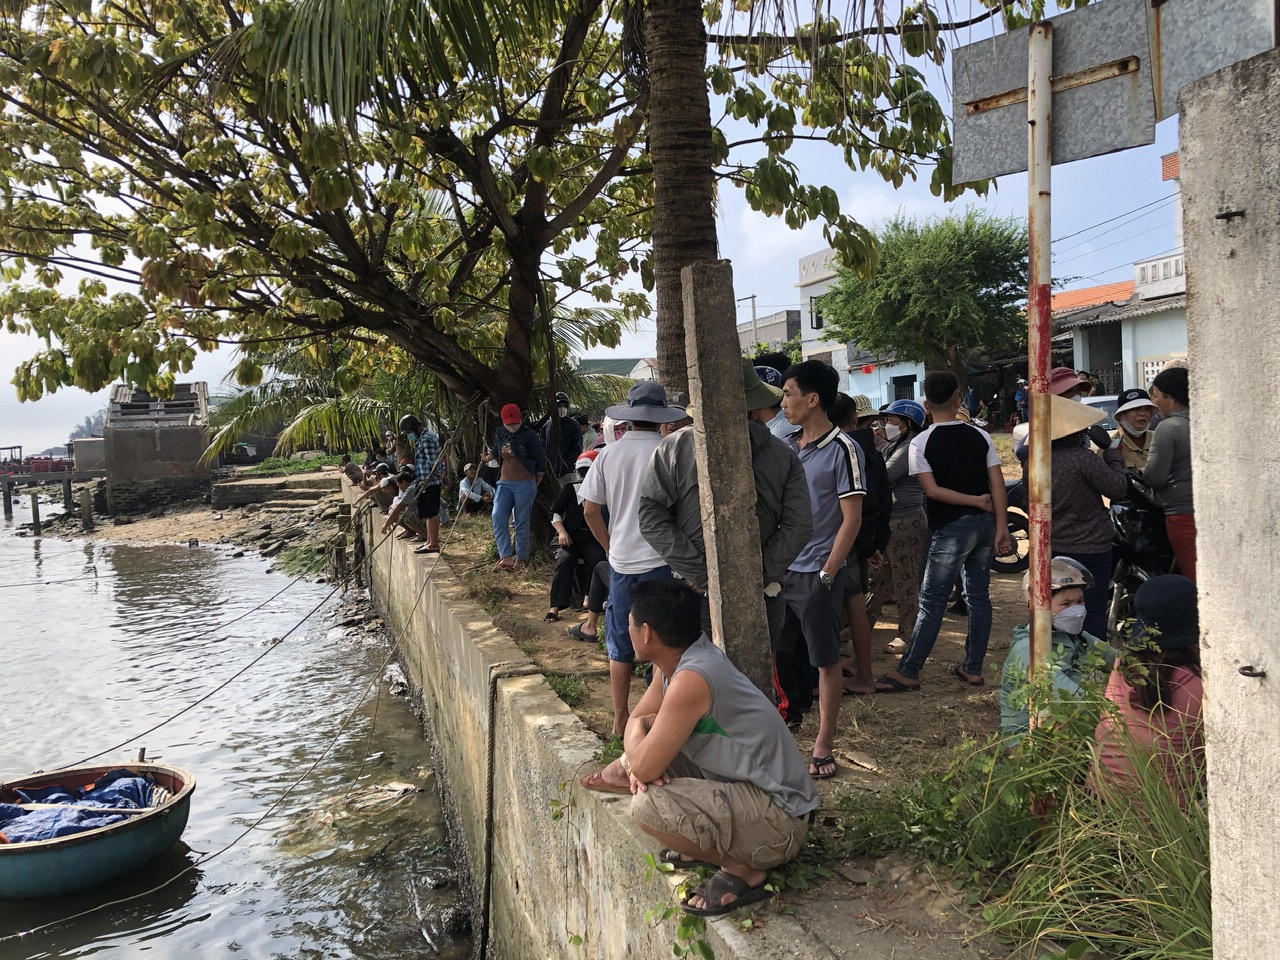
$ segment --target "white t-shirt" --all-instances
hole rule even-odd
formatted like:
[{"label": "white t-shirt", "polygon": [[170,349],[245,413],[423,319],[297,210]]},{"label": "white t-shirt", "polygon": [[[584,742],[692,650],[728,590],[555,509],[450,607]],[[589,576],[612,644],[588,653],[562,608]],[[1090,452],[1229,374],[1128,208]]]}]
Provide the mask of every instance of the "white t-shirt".
[{"label": "white t-shirt", "polygon": [[641,574],[666,565],[661,557],[641,534],[638,522],[638,509],[641,489],[648,472],[651,459],[662,438],[658,432],[632,430],[600,450],[585,478],[579,486],[578,495],[582,502],[590,501],[607,507],[609,515],[610,565],[617,572],[623,574]]}]

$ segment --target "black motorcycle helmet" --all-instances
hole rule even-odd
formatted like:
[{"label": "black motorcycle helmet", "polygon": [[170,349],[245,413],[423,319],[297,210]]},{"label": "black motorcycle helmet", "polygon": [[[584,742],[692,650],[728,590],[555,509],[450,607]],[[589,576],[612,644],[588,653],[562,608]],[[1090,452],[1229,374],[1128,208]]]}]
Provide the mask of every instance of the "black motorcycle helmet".
[{"label": "black motorcycle helmet", "polygon": [[557,392],[555,395],[554,400],[557,405],[569,406],[570,402],[567,394],[563,392]]},{"label": "black motorcycle helmet", "polygon": [[419,419],[412,415],[405,415],[399,420],[398,429],[402,434],[417,433],[421,431],[421,425]]}]

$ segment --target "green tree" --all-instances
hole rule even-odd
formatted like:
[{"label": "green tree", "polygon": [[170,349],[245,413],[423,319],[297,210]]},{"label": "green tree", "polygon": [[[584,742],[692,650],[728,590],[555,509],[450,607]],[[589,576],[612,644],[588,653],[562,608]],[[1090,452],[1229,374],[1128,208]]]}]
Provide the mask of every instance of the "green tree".
[{"label": "green tree", "polygon": [[[652,276],[643,237],[651,214],[651,184],[640,142],[647,94],[624,81],[618,38],[595,0],[549,18],[540,33],[495,52],[492,78],[438,77],[409,56],[395,79],[405,107],[396,117],[361,114],[348,125],[317,123],[289,106],[267,53],[292,9],[280,0],[51,0],[0,5],[0,172],[8,194],[0,215],[0,253],[6,257],[0,315],[9,331],[38,334],[46,347],[18,369],[14,382],[22,399],[73,384],[91,391],[119,378],[164,393],[191,365],[196,350],[231,343],[244,353],[236,375],[247,386],[262,378],[261,359],[286,344],[317,359],[341,352],[340,386],[351,388],[408,357],[469,403],[527,402],[535,382],[562,366],[548,328],[563,298],[581,290],[621,309],[607,315],[569,308],[568,315],[597,320],[580,334],[587,345],[616,343],[624,322],[651,309],[644,294],[616,288],[626,275]],[[244,41],[238,57],[216,57],[232,34]]]},{"label": "green tree", "polygon": [[1025,222],[970,209],[962,215],[929,220],[896,217],[878,234],[879,268],[870,280],[842,267],[835,287],[819,301],[827,324],[827,340],[851,341],[880,358],[924,363],[929,368],[952,370],[965,382],[965,359],[1008,351],[1026,342],[1026,324],[1024,310],[1028,264],[1028,240]]}]

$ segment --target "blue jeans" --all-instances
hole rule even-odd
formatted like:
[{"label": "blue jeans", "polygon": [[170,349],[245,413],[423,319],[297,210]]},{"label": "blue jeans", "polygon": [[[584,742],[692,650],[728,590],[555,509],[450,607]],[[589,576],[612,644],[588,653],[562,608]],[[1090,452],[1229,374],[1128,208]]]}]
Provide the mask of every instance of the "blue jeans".
[{"label": "blue jeans", "polygon": [[958,576],[962,578],[964,600],[968,607],[968,629],[962,668],[966,674],[981,676],[991,628],[992,610],[989,594],[990,566],[994,553],[994,519],[993,514],[982,513],[963,516],[933,532],[919,598],[919,614],[908,646],[897,669],[904,676],[917,679],[936,642],[947,603]]},{"label": "blue jeans", "polygon": [[670,567],[664,565],[639,574],[623,574],[610,567],[610,585],[609,594],[605,607],[606,647],[608,659],[615,662],[628,663],[634,662],[635,656],[629,632],[629,617],[631,605],[631,588],[638,583],[652,580],[671,579],[673,575]]},{"label": "blue jeans", "polygon": [[533,480],[520,481],[498,480],[492,511],[492,526],[500,558],[509,558],[513,552],[510,526],[514,515],[515,541],[514,553],[519,561],[527,561],[530,550],[530,523],[532,507],[535,499],[537,483]]}]

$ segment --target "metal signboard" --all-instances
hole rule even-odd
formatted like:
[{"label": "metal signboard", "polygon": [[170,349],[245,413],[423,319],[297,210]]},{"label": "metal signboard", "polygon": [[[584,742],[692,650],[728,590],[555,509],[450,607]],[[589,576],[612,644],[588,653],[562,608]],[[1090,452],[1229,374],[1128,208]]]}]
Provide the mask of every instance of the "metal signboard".
[{"label": "metal signboard", "polygon": [[1150,51],[1158,120],[1177,114],[1177,96],[1183,86],[1218,70],[1271,49],[1277,42],[1277,0],[1150,0],[1147,13]]},{"label": "metal signboard", "polygon": [[[1053,18],[1052,99],[1052,161],[1057,164],[1155,142],[1155,109],[1149,61],[1145,0],[1107,0]],[[1028,170],[1027,119],[1028,33],[1022,30],[957,48],[953,54],[953,135],[955,143],[953,181],[959,183]]]},{"label": "metal signboard", "polygon": [[[1183,85],[1276,45],[1277,0],[1103,0],[1053,18],[1053,81],[1052,153],[1055,164],[1152,143],[1155,121],[1177,113],[1176,97]],[[955,145],[953,181],[959,183],[1027,170],[1026,95],[1028,33],[1021,30],[957,48],[953,53],[953,137]]]}]

